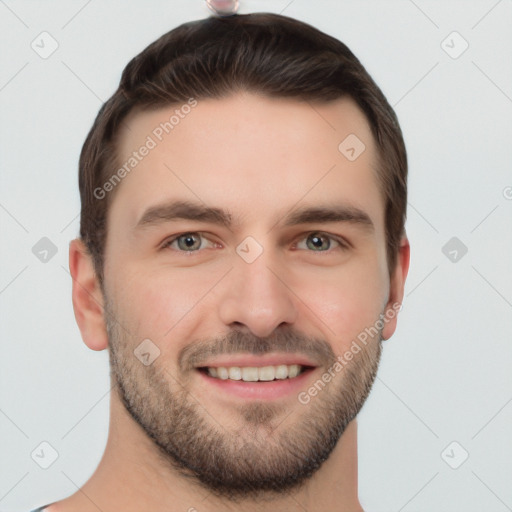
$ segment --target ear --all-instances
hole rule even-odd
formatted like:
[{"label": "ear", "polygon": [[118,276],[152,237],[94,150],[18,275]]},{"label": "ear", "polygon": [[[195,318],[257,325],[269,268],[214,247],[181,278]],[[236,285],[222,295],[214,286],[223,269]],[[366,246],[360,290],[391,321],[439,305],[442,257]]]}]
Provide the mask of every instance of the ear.
[{"label": "ear", "polygon": [[70,242],[69,251],[69,263],[72,280],[72,298],[75,317],[84,342],[90,349],[99,351],[108,347],[108,339],[104,317],[104,300],[102,291],[93,265],[92,258],[84,244],[79,238]]},{"label": "ear", "polygon": [[395,268],[390,281],[390,291],[384,315],[385,324],[382,331],[382,337],[385,341],[392,336],[396,329],[398,312],[400,310],[404,294],[404,288],[406,279],[408,272],[410,260],[410,247],[408,239],[405,235],[401,241]]}]

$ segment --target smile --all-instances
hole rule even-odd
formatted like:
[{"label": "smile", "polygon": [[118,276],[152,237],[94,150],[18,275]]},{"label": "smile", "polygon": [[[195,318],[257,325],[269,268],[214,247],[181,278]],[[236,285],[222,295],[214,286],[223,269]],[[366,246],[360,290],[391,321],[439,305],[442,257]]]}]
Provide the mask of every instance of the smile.
[{"label": "smile", "polygon": [[311,380],[313,372],[317,369],[317,362],[302,354],[276,353],[261,355],[241,354],[220,355],[195,367],[198,372],[204,385],[213,392],[212,400],[230,398],[241,399],[245,401],[253,399],[262,400],[271,400],[296,396],[307,384]]},{"label": "smile", "polygon": [[256,367],[252,366],[241,367],[237,366],[225,367],[221,366],[217,367],[209,367],[203,368],[211,377],[223,380],[230,380],[250,382],[281,380],[294,378],[301,374],[307,368],[301,365],[295,364],[287,365],[282,363],[281,365]]}]

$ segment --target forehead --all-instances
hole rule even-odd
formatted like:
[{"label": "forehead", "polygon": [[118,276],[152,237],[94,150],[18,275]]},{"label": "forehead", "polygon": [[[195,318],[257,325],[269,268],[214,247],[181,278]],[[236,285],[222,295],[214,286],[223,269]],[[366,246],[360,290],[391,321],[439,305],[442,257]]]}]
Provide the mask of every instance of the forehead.
[{"label": "forehead", "polygon": [[378,225],[383,209],[376,176],[377,154],[371,130],[365,116],[351,99],[345,98],[325,103],[299,101],[294,99],[269,98],[249,93],[241,93],[226,98],[191,101],[151,111],[137,111],[130,114],[118,139],[118,164],[127,170],[117,187],[109,216],[122,214],[124,222],[134,225],[148,206],[174,199],[188,199],[205,203],[211,206],[224,206],[246,218],[259,217],[274,208],[274,213],[288,211],[296,204],[343,201],[370,211]]}]

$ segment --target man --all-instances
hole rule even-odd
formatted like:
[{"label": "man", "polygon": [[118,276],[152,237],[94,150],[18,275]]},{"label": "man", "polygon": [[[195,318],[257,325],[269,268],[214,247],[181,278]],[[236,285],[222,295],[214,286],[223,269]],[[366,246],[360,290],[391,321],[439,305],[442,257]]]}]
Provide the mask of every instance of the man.
[{"label": "man", "polygon": [[409,246],[405,233],[407,159],[403,139],[393,110],[367,72],[343,43],[299,21],[269,13],[207,19],[182,25],[157,40],[126,66],[118,89],[100,111],[84,145],[80,159],[81,235],[69,245],[75,315],[85,344],[93,350],[109,350],[112,383],[110,429],[105,453],[95,473],[76,494],[43,509],[50,512],[124,511],[362,511],[357,494],[357,446],[356,417],[368,395],[377,372],[382,342],[394,333],[409,263]]}]

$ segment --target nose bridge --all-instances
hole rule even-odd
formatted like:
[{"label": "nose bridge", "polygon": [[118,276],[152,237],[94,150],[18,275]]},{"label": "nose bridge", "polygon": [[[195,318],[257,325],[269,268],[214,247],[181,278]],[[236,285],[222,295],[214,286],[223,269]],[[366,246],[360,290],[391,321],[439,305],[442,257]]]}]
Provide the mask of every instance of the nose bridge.
[{"label": "nose bridge", "polygon": [[[234,267],[230,275],[230,279],[220,305],[220,314],[222,322],[228,325],[243,324],[255,334],[261,337],[271,334],[275,328],[284,323],[291,324],[295,321],[297,314],[295,301],[292,293],[284,283],[285,277],[280,278],[280,273],[286,273],[271,249],[260,250],[258,256],[254,252],[255,248],[249,240],[248,245],[241,244],[237,249],[237,255],[234,260]],[[246,256],[253,251],[251,258]],[[240,249],[246,249],[245,253]]]}]

